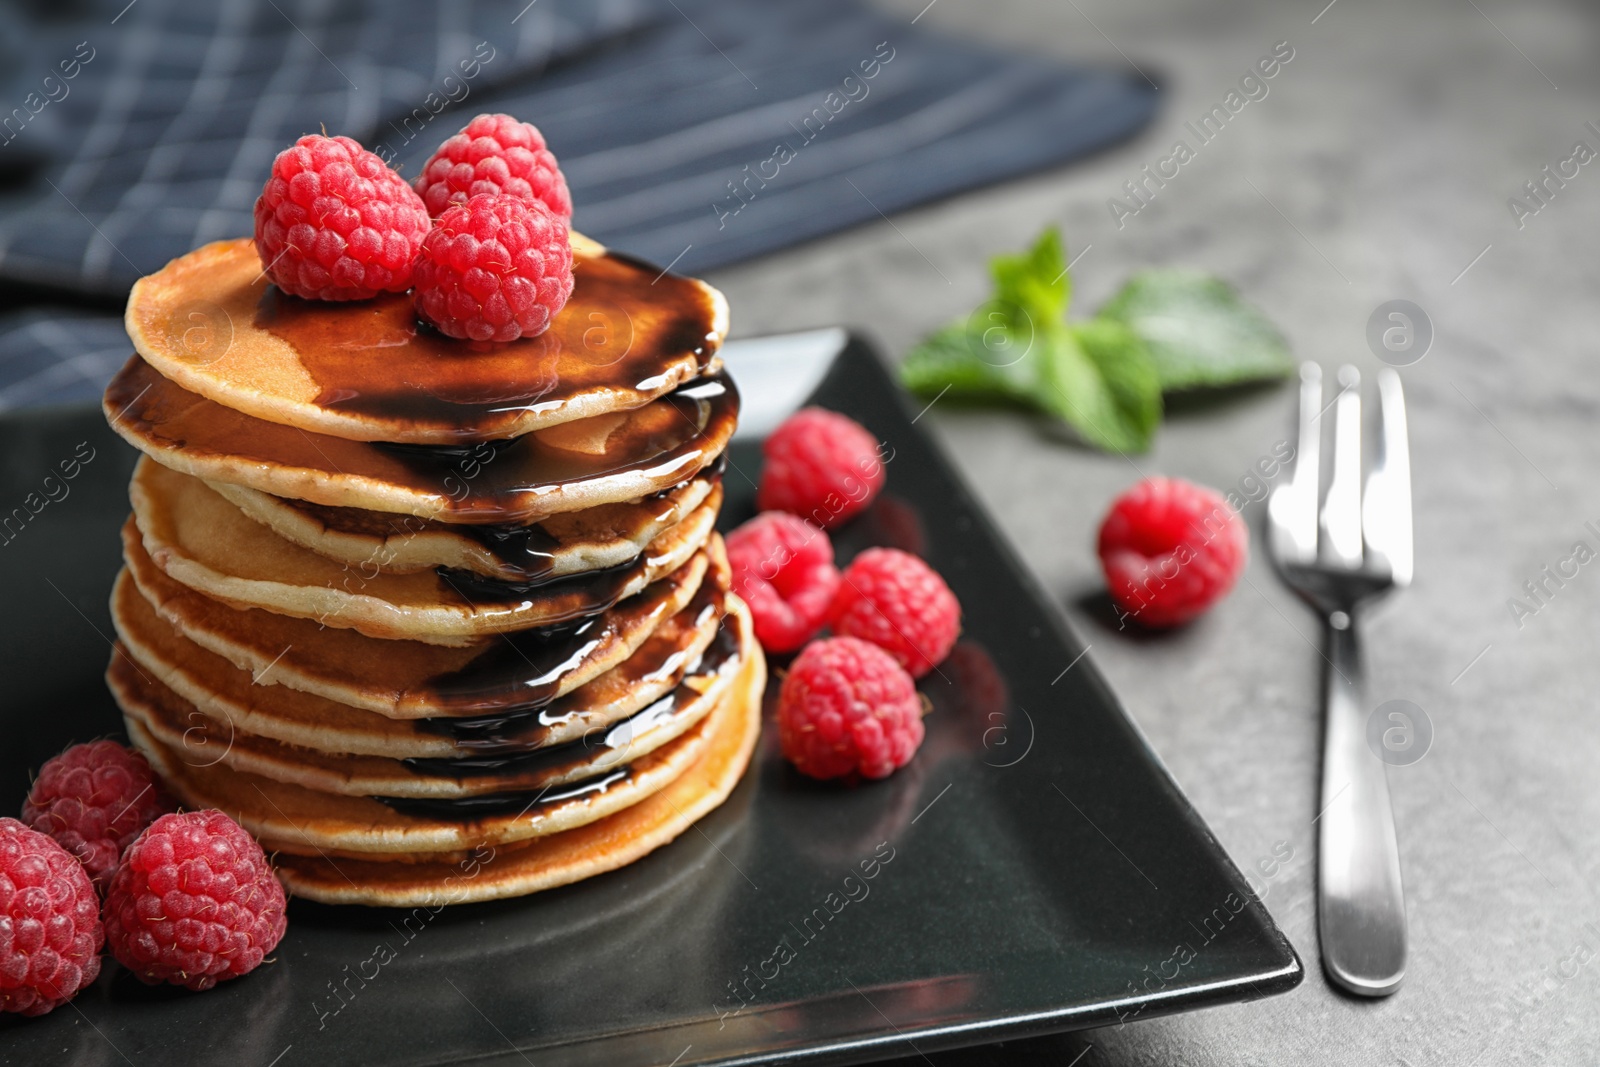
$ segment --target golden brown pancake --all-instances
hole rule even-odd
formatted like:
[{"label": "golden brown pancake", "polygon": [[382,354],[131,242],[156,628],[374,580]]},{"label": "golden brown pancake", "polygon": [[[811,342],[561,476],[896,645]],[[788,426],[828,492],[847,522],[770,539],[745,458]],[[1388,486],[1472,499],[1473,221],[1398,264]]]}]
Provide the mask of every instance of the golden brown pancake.
[{"label": "golden brown pancake", "polygon": [[134,355],[108,386],[102,407],[114,431],[165,466],[202,479],[240,484],[269,494],[327,505],[409,514],[449,522],[527,524],[558,514],[639,498],[678,485],[715,461],[731,438],[738,416],[738,395],[729,377],[717,368],[642,407],[567,422],[507,441],[451,448],[357,442],[266,421],[217,404],[162,377],[142,357]]},{"label": "golden brown pancake", "polygon": [[485,638],[466,648],[372,638],[351,630],[319,627],[316,622],[254,609],[236,609],[171,580],[152,562],[132,525],[124,528],[125,572],[160,616],[190,640],[249,672],[258,683],[280,685],[395,718],[467,717],[536,706],[567,693],[626,660],[661,622],[684,608],[709,574],[717,590],[725,590],[730,579],[720,537],[714,535],[700,554],[644,591],[586,622],[569,636],[537,645],[542,636],[532,632]]},{"label": "golden brown pancake", "polygon": [[746,662],[739,686],[727,705],[730,714],[702,755],[666,787],[615,814],[580,827],[513,846],[472,846],[462,855],[408,857],[411,862],[391,862],[382,857],[349,858],[281,852],[274,857],[279,878],[292,894],[326,903],[400,907],[429,906],[508,898],[572,883],[630,864],[665,844],[723,803],[743,776],[759,735],[766,668],[758,647]]},{"label": "golden brown pancake", "polygon": [[112,620],[124,651],[140,672],[166,685],[212,721],[290,745],[325,751],[403,759],[449,758],[520,748],[566,744],[611,727],[671,693],[719,636],[726,597],[707,581],[683,609],[661,623],[628,659],[542,708],[484,719],[395,719],[284,686],[262,689],[250,672],[195,644],[159,616],[125,573],[118,579],[111,603]]},{"label": "golden brown pancake", "polygon": [[[726,694],[753,638],[738,613],[730,620],[736,636],[718,662],[696,670],[676,688],[631,717],[566,744],[539,748],[524,752],[459,752],[448,758],[399,759],[288,745],[246,731],[231,719],[219,721],[136,665],[123,650],[113,656],[106,679],[124,713],[186,763],[207,766],[215,764],[317,791],[349,796],[456,798],[517,791],[529,793],[564,786],[597,776],[644,757],[688,731]],[[382,722],[390,722],[370,713],[354,712]],[[270,691],[257,687],[257,700]]]},{"label": "golden brown pancake", "polygon": [[419,323],[408,292],[348,303],[312,302],[285,295],[266,279],[252,239],[212,242],[175,260],[133,285],[124,321],[136,348],[152,367],[187,390],[259,419],[357,441],[451,444],[511,437],[563,422],[640,406],[700,374],[720,346],[729,324],[723,295],[702,282],[660,272],[573,234],[574,290],[546,333],[501,345],[450,339]]},{"label": "golden brown pancake", "polygon": [[574,575],[530,587],[435,571],[389,574],[375,568],[339,563],[286,540],[249,517],[200,480],[145,459],[139,463],[130,486],[135,518],[147,554],[168,576],[200,592],[237,607],[254,607],[376,637],[458,645],[480,636],[555,624],[602,611],[677,569],[702,546],[714,527],[721,491],[658,538],[631,563],[590,575]]},{"label": "golden brown pancake", "polygon": [[400,905],[504,898],[578,880],[631,862],[676,836],[728,797],[747,766],[759,731],[766,665],[716,531],[725,451],[737,424],[740,397],[717,356],[728,327],[727,303],[713,287],[652,268],[574,234],[574,295],[544,335],[503,345],[452,340],[418,321],[408,293],[338,304],[290,298],[265,279],[252,240],[219,241],[181,257],[134,285],[125,318],[136,352],[107,388],[102,405],[112,429],[144,453],[134,473],[111,614],[119,636],[106,677],[131,738],[184,805],[227,810],[276,857],[289,889],[326,902]]},{"label": "golden brown pancake", "polygon": [[508,581],[561,576],[618,566],[635,558],[647,544],[705,502],[718,480],[704,472],[679,485],[646,498],[556,515],[530,526],[474,525],[438,522],[407,515],[322,505],[269,495],[243,486],[220,482],[207,483],[242,511],[286,539],[333,560],[363,568],[402,573],[444,567]]},{"label": "golden brown pancake", "polygon": [[448,818],[431,813],[410,813],[391,801],[327,794],[219,765],[199,766],[185,761],[182,753],[158,742],[135,717],[126,718],[129,735],[185,805],[218,809],[234,817],[269,849],[302,855],[336,852],[343,854],[398,854],[414,861],[417,854],[469,849],[481,844],[497,846],[565,832],[625,810],[678,779],[723,736],[759,730],[760,703],[754,677],[763,674],[760,653],[753,650],[738,672],[738,682],[710,714],[681,736],[624,767],[578,785],[528,794],[528,802],[513,794],[505,811]]}]

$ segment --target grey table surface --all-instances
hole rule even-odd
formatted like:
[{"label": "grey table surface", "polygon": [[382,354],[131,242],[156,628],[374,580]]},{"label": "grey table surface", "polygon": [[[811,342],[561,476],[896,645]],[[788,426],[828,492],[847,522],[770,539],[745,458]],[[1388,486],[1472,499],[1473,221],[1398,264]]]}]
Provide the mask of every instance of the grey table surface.
[{"label": "grey table surface", "polygon": [[[1236,592],[1196,625],[1156,639],[1115,631],[1093,606],[1101,583],[1091,541],[1109,499],[1142,474],[1161,472],[1227,489],[1291,432],[1292,390],[1264,390],[1221,405],[1172,413],[1148,456],[1106,457],[1053,440],[1018,415],[936,406],[924,417],[1070,620],[1162,758],[1242,869],[1287,844],[1295,856],[1267,886],[1266,904],[1308,963],[1308,980],[1284,997],[965,1054],[908,1055],[906,1062],[1111,1065],[1588,1063],[1600,1032],[1600,817],[1597,622],[1600,564],[1586,566],[1519,621],[1508,602],[1581,541],[1600,549],[1586,522],[1600,522],[1600,381],[1593,372],[1600,166],[1584,167],[1519,224],[1507,201],[1583,143],[1600,150],[1600,71],[1594,60],[1600,10],[1574,1],[1447,0],[1262,3],[983,0],[893,0],[894,11],[1001,47],[1136,67],[1162,87],[1165,111],[1145,134],[1088,162],[954,199],[710,276],[731,298],[736,336],[841,323],[863,328],[897,358],[920,336],[985,298],[987,256],[1020,247],[1048,222],[1062,223],[1072,249],[1079,314],[1103,301],[1132,269],[1167,264],[1202,267],[1226,276],[1281,324],[1300,358],[1377,370],[1364,336],[1369,314],[1390,298],[1415,300],[1436,327],[1431,352],[1402,372],[1410,406],[1416,506],[1417,581],[1369,620],[1371,702],[1404,697],[1426,709],[1436,734],[1425,759],[1391,771],[1412,937],[1409,978],[1395,997],[1366,1003],[1335,994],[1317,968],[1314,891],[1320,640],[1313,616],[1280,585],[1259,549],[1263,504],[1246,508],[1258,547]],[[1149,204],[1118,227],[1106,202],[1172,145],[1280,40],[1295,57]]]}]

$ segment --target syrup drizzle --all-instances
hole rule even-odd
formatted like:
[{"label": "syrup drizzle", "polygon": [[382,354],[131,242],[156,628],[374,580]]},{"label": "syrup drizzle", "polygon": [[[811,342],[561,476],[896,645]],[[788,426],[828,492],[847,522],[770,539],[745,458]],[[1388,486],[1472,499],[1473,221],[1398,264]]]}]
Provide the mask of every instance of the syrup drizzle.
[{"label": "syrup drizzle", "polygon": [[471,822],[481,819],[506,815],[527,816],[536,819],[546,810],[582,797],[597,797],[633,780],[634,772],[631,765],[624,765],[598,777],[537,793],[530,799],[527,792],[505,792],[449,799],[423,798],[373,797],[397,812],[419,818],[446,819]]},{"label": "syrup drizzle", "polygon": [[558,447],[532,433],[510,440],[463,446],[399,445],[352,441],[253,418],[183,390],[135,355],[108,386],[104,406],[114,426],[157,459],[176,452],[193,473],[246,482],[271,493],[276,487],[240,478],[239,471],[276,470],[306,487],[296,495],[317,503],[344,505],[349,494],[342,482],[358,479],[401,488],[423,499],[440,520],[459,523],[523,525],[564,509],[555,504],[564,491],[602,490],[606,480],[645,478],[652,493],[681,483],[717,458],[732,433],[738,414],[738,394],[730,378],[719,368],[628,414],[610,434],[602,451],[594,454]]},{"label": "syrup drizzle", "polygon": [[[555,700],[564,677],[583,663],[617,631],[618,622],[603,613],[563,624],[511,632],[458,671],[433,678],[407,693],[408,702],[445,710],[446,716],[418,720],[436,732],[452,736],[458,728],[469,735],[484,718],[499,719],[510,713],[536,711]],[[642,610],[660,620],[670,606],[671,584],[669,577],[640,593]],[[709,572],[688,606],[700,611],[721,601],[719,584]]]},{"label": "syrup drizzle", "polygon": [[642,553],[633,559],[613,566],[565,576],[551,577],[547,572],[519,580],[507,580],[485,577],[470,570],[440,567],[435,570],[442,581],[463,600],[474,607],[501,605],[516,606],[536,594],[547,600],[570,600],[567,604],[544,617],[552,624],[605,611],[620,601],[629,584],[648,570],[650,559]]},{"label": "syrup drizzle", "polygon": [[[589,730],[583,737],[566,743],[520,752],[503,752],[451,758],[410,758],[400,761],[420,775],[468,780],[505,792],[532,790],[618,753],[626,754],[633,746],[682,717],[704,694],[694,683],[714,677],[729,666],[736,648],[729,643],[715,642],[688,671],[673,690],[621,722]],[[572,780],[580,780],[593,775],[578,775]]]},{"label": "syrup drizzle", "polygon": [[[306,515],[328,530],[383,539],[413,536],[445,529],[478,542],[508,571],[531,583],[549,576],[564,539],[553,534],[541,523],[444,524],[406,515],[280,498],[281,503]],[[634,505],[616,505],[631,509],[624,515],[614,513],[607,518],[607,537],[641,543],[650,524],[662,525],[673,517],[674,508],[650,508],[642,506],[665,500],[700,479],[714,486],[721,482],[727,466],[725,452],[689,479],[647,495]],[[683,508],[680,517],[686,517],[690,509]]]},{"label": "syrup drizzle", "polygon": [[537,818],[548,809],[574,799],[598,796],[634,780],[635,768],[630,762],[557,786],[543,785],[605,752],[624,750],[650,731],[661,728],[686,711],[700,693],[687,683],[690,677],[711,676],[725,670],[738,650],[737,636],[724,619],[713,642],[687,672],[684,680],[670,693],[633,716],[610,728],[597,744],[587,738],[520,755],[469,757],[461,759],[410,759],[402,761],[419,773],[468,778],[493,775],[497,791],[466,797],[432,798],[373,797],[397,812],[419,818],[467,822],[509,815]]},{"label": "syrup drizzle", "polygon": [[584,393],[606,392],[655,394],[669,381],[703,373],[718,346],[713,300],[701,284],[627,257],[609,254],[575,259],[574,293],[544,334],[501,344],[450,339],[417,319],[410,294],[383,294],[361,302],[318,302],[288,295],[258,276],[242,293],[230,294],[243,312],[254,297],[253,324],[290,345],[320,392],[312,402],[321,407],[398,423],[463,442],[507,436],[524,414],[552,411]]},{"label": "syrup drizzle", "polygon": [[[461,750],[478,754],[485,758],[507,754],[514,755],[545,747],[550,737],[582,711],[573,701],[563,698],[543,707],[469,718],[434,718],[415,720],[417,730],[448,737]],[[651,665],[652,656],[637,654],[615,670],[623,671],[628,686],[646,684],[674,673],[683,665],[679,656],[669,656],[657,664]],[[738,652],[737,634],[724,622],[710,646],[702,653],[698,664],[689,664],[687,673],[720,671]],[[709,596],[703,603],[692,602],[688,610],[696,614],[698,624],[706,611],[717,609]],[[446,757],[443,766],[456,762]]]}]

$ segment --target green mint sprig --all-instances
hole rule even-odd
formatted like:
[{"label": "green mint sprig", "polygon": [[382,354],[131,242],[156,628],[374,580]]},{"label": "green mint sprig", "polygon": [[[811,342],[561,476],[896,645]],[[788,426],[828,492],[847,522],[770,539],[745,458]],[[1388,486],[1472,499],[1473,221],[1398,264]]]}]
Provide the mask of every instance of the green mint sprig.
[{"label": "green mint sprig", "polygon": [[1050,227],[1025,253],[998,256],[991,262],[994,295],[964,320],[942,328],[912,349],[901,368],[901,381],[911,392],[930,397],[944,395],[971,402],[998,402],[1046,413],[1069,425],[1085,443],[1107,451],[1140,452],[1147,450],[1162,417],[1162,393],[1284,378],[1294,370],[1286,341],[1271,323],[1219,278],[1193,271],[1151,270],[1138,273],[1091,319],[1066,322],[1072,284],[1058,230]]}]

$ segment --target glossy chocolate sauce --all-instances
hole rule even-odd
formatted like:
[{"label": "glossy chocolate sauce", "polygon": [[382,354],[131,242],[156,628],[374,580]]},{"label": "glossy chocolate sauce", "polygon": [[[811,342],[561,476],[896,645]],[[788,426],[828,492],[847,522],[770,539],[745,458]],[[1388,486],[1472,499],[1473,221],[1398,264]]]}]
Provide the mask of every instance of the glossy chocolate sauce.
[{"label": "glossy chocolate sauce", "polygon": [[[558,727],[563,726],[583,710],[564,697],[543,707],[496,715],[467,718],[439,718],[415,720],[416,729],[450,738],[460,749],[482,755],[458,759],[446,758],[426,761],[429,765],[450,766],[480,758],[490,759],[521,754],[541,748]],[[724,668],[738,652],[738,636],[734,627],[724,620],[710,646],[695,661],[685,665],[674,655],[659,656],[646,646],[615,670],[622,671],[630,684],[644,684],[683,669],[685,678],[715,674]],[[699,619],[705,610],[716,610],[713,597],[697,598],[684,610]],[[549,750],[556,750],[578,742],[549,746]],[[673,694],[684,689],[681,680]]]},{"label": "glossy chocolate sauce", "polygon": [[[447,524],[412,516],[278,498],[279,504],[294,509],[329,531],[381,539],[443,533],[471,538],[489,552],[506,571],[530,582],[549,576],[560,548],[571,542],[598,543],[608,540],[642,542],[648,529],[672,520],[678,503],[666,508],[659,504],[687,491],[696,481],[719,485],[726,468],[725,452],[691,478],[648,495],[638,501],[608,505],[567,516],[558,517],[552,533],[551,520],[530,524]],[[690,509],[684,508],[678,518],[686,516]]]},{"label": "glossy chocolate sauce", "polygon": [[[548,580],[556,552],[562,542],[537,524],[522,525],[504,524],[459,525],[459,530],[479,543],[502,564],[520,572],[528,588],[537,588]],[[636,540],[648,522],[660,522],[665,516],[641,510],[636,521],[628,528],[615,531],[619,538]],[[726,455],[725,451],[694,476],[718,484],[726,470]],[[684,489],[688,480],[648,495],[643,502],[663,500]]]},{"label": "glossy chocolate sauce", "polygon": [[523,525],[493,524],[461,527],[476,541],[491,553],[501,564],[514,569],[529,582],[548,578],[553,568],[557,550],[562,542],[537,524]]},{"label": "glossy chocolate sauce", "polygon": [[241,298],[255,297],[253,324],[289,344],[319,390],[313,404],[425,430],[434,438],[474,441],[509,436],[525,414],[553,411],[580,394],[599,392],[632,393],[621,406],[631,406],[661,392],[667,384],[703,373],[718,346],[713,299],[701,284],[621,255],[576,258],[572,296],[544,334],[507,343],[475,342],[448,338],[417,319],[410,294],[385,294],[360,302],[318,302],[289,296],[261,278]]},{"label": "glossy chocolate sauce", "polygon": [[[627,749],[633,742],[685,713],[702,694],[682,681],[673,691],[633,716],[597,735],[531,753],[451,759],[410,759],[402,761],[418,773],[476,780],[492,776],[495,792],[456,798],[416,798],[374,797],[399,812],[417,817],[466,821],[490,817],[536,813],[575,798],[601,794],[633,779],[634,769],[631,764],[609,767],[600,774],[558,786],[543,785],[605,754]],[[738,650],[738,636],[725,619],[711,644],[684,677],[713,675],[726,669]]]},{"label": "glossy chocolate sauce", "polygon": [[400,761],[419,775],[477,781],[501,791],[531,790],[597,761],[623,753],[653,733],[683,716],[704,694],[689,682],[709,678],[728,666],[736,646],[715,642],[673,690],[628,718],[604,728],[595,728],[577,740],[523,752],[504,752],[452,758],[408,758]]},{"label": "glossy chocolate sauce", "polygon": [[[707,480],[715,484],[719,484],[725,474],[728,463],[726,451],[718,453],[716,457],[698,471],[696,476]],[[646,499],[661,499],[675,491],[681,486],[670,486],[649,495]]]},{"label": "glossy chocolate sauce", "polygon": [[[628,584],[648,569],[649,559],[642,553],[633,559],[613,566],[565,576],[551,577],[548,565],[543,574],[536,573],[519,580],[508,580],[486,577],[464,569],[439,567],[435,571],[447,585],[469,603],[476,605],[517,603],[536,593],[543,598],[571,598],[574,604],[560,613],[567,619],[606,610],[619,601]],[[559,616],[551,622],[566,620]]]},{"label": "glossy chocolate sauce", "polygon": [[[452,737],[458,728],[468,733],[481,728],[483,719],[498,720],[511,713],[534,712],[555,700],[563,678],[619,633],[621,622],[608,613],[564,624],[511,632],[457,672],[435,678],[407,693],[411,701],[447,710],[447,715],[420,720],[426,728]],[[654,583],[624,605],[644,617],[664,618],[674,592],[672,576]],[[718,604],[722,593],[709,571],[685,610]]]},{"label": "glossy chocolate sauce", "polygon": [[402,814],[431,819],[467,821],[510,815],[517,817],[532,816],[571,800],[600,795],[633,780],[633,767],[624,765],[595,778],[534,793],[515,791],[449,799],[425,798],[372,797]]},{"label": "glossy chocolate sauce", "polygon": [[589,658],[613,631],[610,622],[602,616],[591,616],[574,622],[512,632],[461,671],[438,678],[425,686],[430,702],[461,709],[509,706],[522,709],[544,706],[554,699],[562,678]]},{"label": "glossy chocolate sauce", "polygon": [[512,440],[468,446],[397,446],[347,440],[253,418],[179,388],[135,355],[108,386],[104,405],[116,430],[159,459],[169,452],[173,463],[202,477],[218,477],[282,495],[285,487],[271,477],[293,478],[297,497],[324,504],[346,506],[360,483],[381,483],[407,492],[434,517],[447,522],[522,525],[571,508],[558,503],[563,491],[604,493],[607,480],[653,492],[682,483],[721,454],[738,420],[738,394],[730,378],[720,368],[691,381],[658,400],[626,413],[610,432],[601,451],[592,453],[555,446],[535,432]]}]

